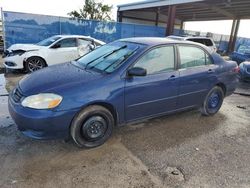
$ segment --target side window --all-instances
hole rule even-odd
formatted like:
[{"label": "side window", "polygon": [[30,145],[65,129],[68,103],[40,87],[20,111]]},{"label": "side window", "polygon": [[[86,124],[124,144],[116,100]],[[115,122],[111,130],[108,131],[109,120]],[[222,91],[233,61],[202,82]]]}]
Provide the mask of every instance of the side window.
[{"label": "side window", "polygon": [[164,47],[160,47],[152,50],[143,56],[134,66],[135,67],[139,67],[143,68],[147,70],[147,74],[152,74],[161,72],[174,70],[175,57],[174,52],[174,47],[172,46],[166,46]]},{"label": "side window", "polygon": [[77,38],[67,38],[69,39],[64,39],[58,42],[57,44],[61,45],[60,46],[60,48],[75,47],[77,46],[76,39]]},{"label": "side window", "polygon": [[204,41],[201,39],[186,39],[189,41],[196,42],[197,43],[204,44]]},{"label": "side window", "polygon": [[213,44],[211,40],[209,39],[204,39],[204,44],[207,46],[213,46]]},{"label": "side window", "polygon": [[196,47],[190,46],[179,46],[179,52],[181,64],[181,68],[186,68],[199,66],[206,65],[206,61],[207,57],[206,53],[201,49]]},{"label": "side window", "polygon": [[79,38],[78,41],[78,46],[86,46],[92,43],[91,42],[91,41],[83,39],[84,38]]}]

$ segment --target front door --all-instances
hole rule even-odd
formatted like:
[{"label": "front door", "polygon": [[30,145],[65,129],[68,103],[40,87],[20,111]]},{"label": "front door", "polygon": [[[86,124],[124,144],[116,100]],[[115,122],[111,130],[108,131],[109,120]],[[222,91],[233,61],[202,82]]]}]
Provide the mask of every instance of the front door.
[{"label": "front door", "polygon": [[47,58],[49,62],[47,63],[50,65],[55,64],[62,63],[74,60],[78,58],[79,57],[78,52],[77,43],[76,38],[66,38],[68,39],[63,39],[54,45],[55,47],[52,46],[50,49],[49,47],[48,56]]},{"label": "front door", "polygon": [[126,79],[125,86],[125,113],[127,122],[165,113],[176,109],[176,107],[178,92],[179,72],[175,70],[175,53],[174,46],[162,46],[153,49],[148,52],[141,58],[136,63],[133,67],[139,67],[143,68],[147,70],[147,75],[142,77],[131,77]]}]

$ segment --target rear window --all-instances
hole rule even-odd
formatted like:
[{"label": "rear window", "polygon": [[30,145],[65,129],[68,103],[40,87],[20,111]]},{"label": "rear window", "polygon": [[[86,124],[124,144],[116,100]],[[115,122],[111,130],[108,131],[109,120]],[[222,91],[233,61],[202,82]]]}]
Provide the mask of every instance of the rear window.
[{"label": "rear window", "polygon": [[192,39],[188,39],[186,40],[191,41],[206,45],[207,46],[213,46],[213,44],[211,40],[209,39],[198,39],[194,38]]},{"label": "rear window", "polygon": [[213,44],[211,40],[209,39],[204,39],[204,44],[207,46],[213,46]]},{"label": "rear window", "polygon": [[250,54],[250,46],[240,45],[237,51],[238,53],[245,54]]}]

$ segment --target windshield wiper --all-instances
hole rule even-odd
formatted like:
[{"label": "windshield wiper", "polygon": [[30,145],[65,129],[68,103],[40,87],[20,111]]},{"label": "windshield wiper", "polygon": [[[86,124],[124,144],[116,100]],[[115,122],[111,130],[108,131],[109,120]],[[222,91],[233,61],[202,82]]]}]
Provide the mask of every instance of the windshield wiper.
[{"label": "windshield wiper", "polygon": [[104,54],[104,55],[97,58],[89,62],[85,65],[85,71],[88,67],[88,66],[97,60],[101,58],[103,58],[104,59],[118,51],[127,47],[127,45],[125,45],[112,51],[106,54]]},{"label": "windshield wiper", "polygon": [[114,68],[118,67],[121,63],[122,63],[134,53],[138,50],[139,47],[136,48],[132,51],[128,53],[121,57],[124,58],[119,62],[117,63],[117,61],[116,61],[112,63],[103,70],[103,71],[107,72],[105,71],[111,67],[111,66],[115,64],[116,63],[118,64],[116,64]]}]

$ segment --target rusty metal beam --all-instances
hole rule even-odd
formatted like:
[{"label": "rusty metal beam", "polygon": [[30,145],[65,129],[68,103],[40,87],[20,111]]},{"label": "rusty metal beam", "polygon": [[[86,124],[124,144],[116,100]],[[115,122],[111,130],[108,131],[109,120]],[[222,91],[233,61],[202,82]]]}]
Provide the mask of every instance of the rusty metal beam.
[{"label": "rusty metal beam", "polygon": [[176,6],[169,6],[168,17],[166,32],[166,36],[172,35],[174,30],[175,21],[176,15]]},{"label": "rusty metal beam", "polygon": [[230,38],[228,46],[228,48],[227,52],[230,53],[234,51],[237,38],[239,28],[240,24],[240,20],[239,19],[237,20],[233,20],[232,27],[231,31]]},{"label": "rusty metal beam", "polygon": [[236,40],[237,42],[238,33],[240,25],[240,20],[237,20],[236,27],[235,26],[235,31],[232,43],[231,50],[230,52],[233,52],[235,50]]},{"label": "rusty metal beam", "polygon": [[155,25],[156,26],[158,26],[159,22],[159,20],[160,8],[157,8],[156,12]]}]

